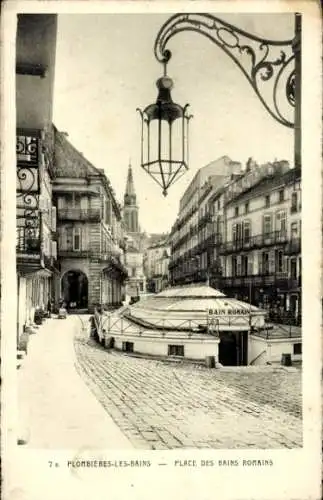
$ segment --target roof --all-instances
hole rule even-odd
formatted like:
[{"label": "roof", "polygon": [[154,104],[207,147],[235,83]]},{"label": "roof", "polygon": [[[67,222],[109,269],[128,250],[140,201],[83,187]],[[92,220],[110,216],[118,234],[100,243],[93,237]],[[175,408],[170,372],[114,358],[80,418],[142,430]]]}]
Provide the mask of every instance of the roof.
[{"label": "roof", "polygon": [[65,133],[58,131],[54,126],[55,144],[54,167],[55,177],[87,178],[91,176],[100,176],[103,174],[95,167],[69,142]]},{"label": "roof", "polygon": [[167,289],[158,294],[158,297],[174,297],[178,298],[179,297],[183,298],[202,297],[212,297],[214,298],[226,296],[221,292],[205,284],[200,284],[198,285],[194,284],[192,285],[180,286]]},{"label": "roof", "polygon": [[204,283],[169,288],[154,296],[148,297],[142,302],[137,302],[124,314],[131,320],[142,324],[148,328],[160,328],[170,330],[188,330],[195,331],[201,327],[206,331],[212,323],[216,324],[219,331],[248,331],[252,325],[262,327],[266,312],[251,304],[232,298],[228,298],[221,292]]},{"label": "roof", "polygon": [[282,187],[294,182],[301,180],[301,173],[299,168],[293,168],[283,174],[262,178],[258,183],[251,187],[247,190],[239,194],[231,199],[227,202],[228,205],[248,199],[253,198],[260,195],[277,188]]},{"label": "roof", "polygon": [[66,133],[58,131],[56,127],[53,125],[55,149],[54,158],[54,176],[57,178],[81,178],[86,179],[97,178],[102,184],[105,187],[106,191],[110,193],[117,217],[121,220],[121,207],[116,199],[115,194],[110,183],[105,174],[103,169],[97,168],[88,160],[68,141]]}]

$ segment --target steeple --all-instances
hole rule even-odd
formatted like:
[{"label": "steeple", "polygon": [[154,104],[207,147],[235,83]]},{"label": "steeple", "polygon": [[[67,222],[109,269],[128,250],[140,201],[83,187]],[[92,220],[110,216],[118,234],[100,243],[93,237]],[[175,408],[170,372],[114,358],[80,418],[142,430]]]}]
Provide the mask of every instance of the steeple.
[{"label": "steeple", "polygon": [[139,232],[138,213],[138,207],[136,201],[136,195],[134,185],[131,163],[129,162],[125,194],[124,197],[124,220],[127,231],[131,233],[135,233]]},{"label": "steeple", "polygon": [[133,178],[132,167],[130,163],[129,163],[127,179],[124,201],[125,205],[136,205],[136,195],[135,191]]}]

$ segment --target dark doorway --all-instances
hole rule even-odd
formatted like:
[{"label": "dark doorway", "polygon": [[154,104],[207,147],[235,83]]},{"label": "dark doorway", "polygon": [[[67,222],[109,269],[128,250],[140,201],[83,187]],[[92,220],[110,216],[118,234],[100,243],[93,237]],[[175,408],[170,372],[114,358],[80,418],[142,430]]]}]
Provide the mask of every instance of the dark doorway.
[{"label": "dark doorway", "polygon": [[134,350],[134,343],[126,341],[127,342],[122,342],[122,351],[127,352],[128,352],[132,353]]},{"label": "dark doorway", "polygon": [[238,348],[236,336],[234,333],[229,332],[227,333],[220,334],[219,353],[219,361],[222,365],[227,366],[237,366],[238,362]]},{"label": "dark doorway", "polygon": [[88,305],[88,280],[86,276],[82,271],[69,271],[63,276],[62,281],[62,295],[66,304],[69,309],[87,309]]}]

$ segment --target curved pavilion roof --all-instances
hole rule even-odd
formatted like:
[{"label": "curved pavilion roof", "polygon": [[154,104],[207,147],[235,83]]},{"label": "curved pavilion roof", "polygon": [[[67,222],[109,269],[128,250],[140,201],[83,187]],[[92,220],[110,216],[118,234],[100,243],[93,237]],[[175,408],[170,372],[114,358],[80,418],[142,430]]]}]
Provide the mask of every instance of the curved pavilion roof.
[{"label": "curved pavilion roof", "polygon": [[185,329],[197,327],[199,325],[206,326],[212,316],[215,320],[219,329],[230,330],[245,330],[250,328],[250,322],[255,325],[263,321],[266,312],[248,303],[232,298],[228,298],[221,292],[206,285],[197,284],[195,285],[184,286],[167,289],[160,293],[138,302],[129,308],[131,310],[125,313],[128,318],[141,323],[147,326],[158,328],[181,328]]},{"label": "curved pavilion roof", "polygon": [[203,297],[202,298],[208,297],[212,297],[216,298],[221,297],[226,297],[223,293],[205,284],[196,284],[192,285],[189,285],[169,288],[164,290],[155,296],[157,298],[170,297],[193,298]]}]

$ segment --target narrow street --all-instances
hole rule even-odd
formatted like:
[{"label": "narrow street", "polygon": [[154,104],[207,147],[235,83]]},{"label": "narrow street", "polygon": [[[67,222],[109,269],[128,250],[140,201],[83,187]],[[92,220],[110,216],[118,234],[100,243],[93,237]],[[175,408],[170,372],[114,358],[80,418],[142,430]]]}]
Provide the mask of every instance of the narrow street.
[{"label": "narrow street", "polygon": [[76,354],[81,375],[104,407],[135,448],[152,449],[193,448],[293,448],[302,446],[301,393],[301,371],[294,368],[251,367],[216,370],[209,370],[201,366],[175,365],[159,361],[137,358],[113,351],[108,352],[89,338],[84,331],[80,331],[75,338]]},{"label": "narrow street", "polygon": [[103,448],[108,449],[118,449],[131,448],[132,446],[81,379],[75,368],[75,353],[73,345],[73,339],[76,333],[82,329],[82,321],[88,328],[88,316],[69,316],[66,320],[50,319],[40,326],[37,334],[31,336],[28,349],[28,354],[24,359],[18,373],[18,401],[20,426],[19,433],[19,438],[26,441],[26,446],[30,448],[57,449]]},{"label": "narrow street", "polygon": [[29,352],[19,371],[20,436],[27,441],[26,446],[32,448],[76,448],[82,446],[90,448],[123,449],[127,448],[156,449],[189,448],[294,448],[302,445],[301,395],[301,371],[296,369],[264,367],[234,368],[218,370],[208,370],[202,366],[180,365],[133,357],[114,351],[108,352],[89,338],[88,316],[72,316],[65,320],[51,319],[41,326],[38,333],[31,338]]}]

